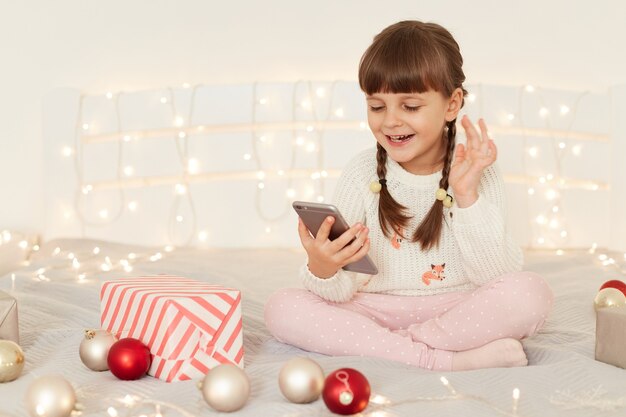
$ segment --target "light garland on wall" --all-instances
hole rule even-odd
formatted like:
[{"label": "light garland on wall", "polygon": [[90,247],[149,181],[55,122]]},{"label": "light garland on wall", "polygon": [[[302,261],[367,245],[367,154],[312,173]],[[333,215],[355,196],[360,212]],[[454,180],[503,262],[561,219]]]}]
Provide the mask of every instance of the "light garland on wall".
[{"label": "light garland on wall", "polygon": [[[184,119],[177,110],[174,89],[168,88],[168,94],[161,97],[161,104],[170,105],[172,113],[172,127],[131,131],[123,129],[119,101],[122,94],[107,93],[106,97],[115,103],[117,128],[115,133],[86,135],[90,126],[82,120],[83,95],[81,99],[75,148],[63,148],[62,155],[74,156],[79,187],[75,206],[84,231],[84,226],[110,224],[118,219],[124,210],[138,211],[138,201],[127,202],[124,189],[165,185],[174,186],[174,196],[168,222],[168,238],[170,244],[189,245],[193,240],[206,241],[208,234],[206,230],[197,230],[197,216],[190,188],[190,183],[205,183],[211,181],[252,180],[257,183],[254,200],[258,218],[265,223],[264,231],[270,233],[274,224],[283,220],[290,212],[289,206],[298,193],[293,186],[295,178],[310,178],[312,185],[306,186],[304,199],[324,200],[325,179],[338,177],[340,171],[328,169],[324,164],[323,136],[329,130],[345,129],[362,131],[367,129],[366,121],[332,120],[344,117],[344,109],[334,105],[336,83],[314,89],[311,81],[299,81],[293,85],[291,104],[291,121],[266,123],[256,119],[260,108],[273,105],[269,97],[258,94],[258,84],[254,83],[252,91],[251,123],[215,124],[195,124],[194,111],[196,93],[203,85],[194,86],[190,95],[189,114]],[[609,185],[598,181],[580,180],[562,177],[561,166],[568,140],[608,142],[608,135],[571,132],[579,101],[586,93],[579,95],[572,107],[560,105],[561,116],[572,115],[566,130],[552,129],[549,112],[541,95],[542,89],[526,86],[520,89],[517,114],[507,114],[508,121],[519,120],[520,127],[504,126],[493,126],[490,130],[492,134],[521,136],[525,151],[522,163],[525,173],[528,157],[537,157],[538,148],[526,146],[528,137],[549,137],[555,149],[556,171],[540,176],[526,174],[505,176],[505,181],[512,183],[526,183],[529,200],[542,190],[546,200],[552,202],[550,208],[532,217],[531,228],[533,235],[530,247],[554,247],[560,254],[569,237],[561,200],[561,190],[568,189],[609,190]],[[243,159],[254,164],[255,169],[218,173],[202,172],[197,159],[188,154],[188,140],[193,135],[211,133],[242,132],[250,132],[251,151],[242,155]],[[144,140],[166,136],[174,138],[182,172],[178,175],[142,177],[137,175],[132,165],[123,166],[124,144],[132,140]],[[82,163],[82,147],[88,144],[102,143],[115,140],[118,144],[117,175],[114,179],[84,183]],[[269,170],[259,151],[259,146],[269,146],[267,138],[280,131],[291,131],[291,156],[287,165],[282,168]],[[91,222],[86,219],[80,203],[86,194],[108,189],[120,191],[119,208],[112,215],[105,208],[97,212],[101,221]],[[275,180],[287,181],[285,193],[285,207],[277,214],[271,215],[266,212],[263,202],[264,191]],[[522,103],[524,94],[535,94],[541,99],[540,115],[545,121],[545,129],[525,128]],[[310,169],[296,169],[297,152],[299,148],[316,155],[315,167]],[[478,93],[469,93],[467,101],[483,107],[482,86],[478,84]],[[174,237],[183,222],[191,223],[189,234],[183,240]],[[192,216],[185,219],[178,211],[183,201],[188,203]],[[318,102],[325,97],[329,97],[325,114],[318,112]],[[297,111],[305,111],[313,120],[298,120]],[[574,154],[579,155],[583,149],[578,145],[571,147]],[[304,84],[306,88],[305,96],[298,95],[299,87]],[[305,139],[311,135],[315,136],[313,140]]]}]

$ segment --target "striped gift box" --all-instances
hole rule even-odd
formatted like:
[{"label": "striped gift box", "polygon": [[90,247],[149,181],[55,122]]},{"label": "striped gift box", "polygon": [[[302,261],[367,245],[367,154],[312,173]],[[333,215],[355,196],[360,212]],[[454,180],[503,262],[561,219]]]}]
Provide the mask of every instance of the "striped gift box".
[{"label": "striped gift box", "polygon": [[129,337],[139,339],[151,349],[152,363],[148,374],[168,382],[200,378],[212,368],[222,363],[233,363],[243,368],[243,352],[241,297],[239,291],[215,285],[211,285],[182,277],[160,275],[145,277],[128,278],[104,282],[101,289],[101,327],[120,338]]}]

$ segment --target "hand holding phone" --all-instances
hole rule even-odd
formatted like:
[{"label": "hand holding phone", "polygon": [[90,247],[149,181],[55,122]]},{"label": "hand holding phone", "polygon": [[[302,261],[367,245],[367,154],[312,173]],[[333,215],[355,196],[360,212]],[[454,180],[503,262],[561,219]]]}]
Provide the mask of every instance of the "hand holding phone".
[{"label": "hand holding phone", "polygon": [[300,217],[299,226],[299,234],[303,245],[309,257],[309,268],[313,274],[321,278],[328,278],[334,275],[339,268],[351,271],[373,275],[377,274],[378,270],[371,259],[367,254],[370,247],[367,227],[358,223],[350,227],[333,205],[296,201],[292,205]]}]

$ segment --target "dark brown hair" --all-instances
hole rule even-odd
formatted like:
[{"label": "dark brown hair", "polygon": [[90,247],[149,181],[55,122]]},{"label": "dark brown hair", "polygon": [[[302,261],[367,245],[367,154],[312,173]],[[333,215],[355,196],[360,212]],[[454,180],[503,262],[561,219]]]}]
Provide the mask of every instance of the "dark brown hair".
[{"label": "dark brown hair", "polygon": [[[361,58],[359,69],[359,85],[368,96],[379,92],[388,93],[421,93],[431,90],[436,91],[447,97],[451,97],[456,88],[461,88],[464,96],[468,93],[461,84],[466,80],[462,68],[463,61],[458,44],[447,30],[438,24],[415,21],[402,21],[386,28],[374,38],[373,42]],[[389,238],[393,231],[402,234],[412,216],[406,213],[407,208],[396,202],[384,185],[379,194],[379,222],[384,235]],[[420,243],[422,249],[426,250],[438,246],[444,219],[442,202],[433,196],[434,204],[413,235],[411,241]],[[448,190],[448,178],[455,144],[456,119],[446,123],[441,139],[446,141],[446,152],[443,161],[442,177],[439,183],[440,188]],[[386,171],[387,153],[379,143],[377,149],[377,174],[380,179],[385,179]]]}]

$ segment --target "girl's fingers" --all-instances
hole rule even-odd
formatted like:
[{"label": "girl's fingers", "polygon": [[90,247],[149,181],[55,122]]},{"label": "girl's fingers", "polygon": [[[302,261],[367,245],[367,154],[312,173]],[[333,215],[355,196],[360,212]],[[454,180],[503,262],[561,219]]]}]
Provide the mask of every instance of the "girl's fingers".
[{"label": "girl's fingers", "polygon": [[455,146],[455,151],[454,158],[452,164],[455,165],[455,164],[460,163],[464,160],[466,156],[465,147],[463,144],[460,143]]},{"label": "girl's fingers", "polygon": [[332,242],[329,248],[334,252],[338,252],[351,242],[360,232],[362,233],[368,230],[361,223],[357,223],[351,227],[340,236]]},{"label": "girl's fingers", "polygon": [[481,138],[473,124],[467,115],[464,115],[462,119],[462,125],[465,130],[467,139],[467,145],[466,145],[468,149],[479,149],[481,145]]},{"label": "girl's fingers", "polygon": [[298,231],[301,242],[304,248],[305,247],[313,240],[313,238],[308,229],[304,224],[304,223],[300,217],[298,217]]},{"label": "girl's fingers", "polygon": [[479,119],[479,125],[481,132],[482,139],[481,144],[480,151],[486,154],[489,148],[489,143],[491,140],[489,137],[487,130],[487,127],[483,119]]},{"label": "girl's fingers", "polygon": [[357,261],[364,257],[369,252],[370,246],[370,240],[368,237],[363,243],[363,244],[358,251],[344,261],[344,266],[346,265]]},{"label": "girl's fingers", "polygon": [[324,243],[328,240],[331,229],[335,219],[331,216],[327,216],[325,220],[324,220],[319,228],[315,238],[319,243]]},{"label": "girl's fingers", "polygon": [[489,156],[491,157],[492,161],[495,161],[497,158],[497,148],[494,141],[493,140],[489,140]]},{"label": "girl's fingers", "polygon": [[339,251],[338,256],[339,259],[343,259],[351,257],[355,253],[359,250],[364,243],[368,236],[369,229],[364,228],[355,239],[350,243]]}]

